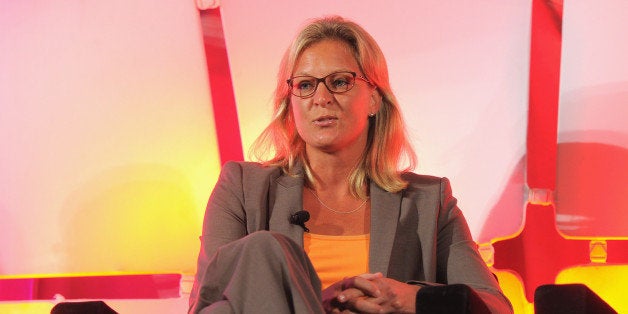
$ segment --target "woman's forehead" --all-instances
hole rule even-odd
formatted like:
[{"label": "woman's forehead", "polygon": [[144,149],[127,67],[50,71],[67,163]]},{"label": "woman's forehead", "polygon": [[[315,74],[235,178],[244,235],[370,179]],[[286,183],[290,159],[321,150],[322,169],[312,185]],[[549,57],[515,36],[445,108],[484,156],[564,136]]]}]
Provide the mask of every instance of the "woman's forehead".
[{"label": "woman's forehead", "polygon": [[327,74],[338,71],[351,71],[355,72],[359,69],[357,61],[355,58],[352,50],[348,44],[338,40],[325,40],[315,43],[309,46],[302,51],[296,60],[292,75],[309,75],[318,76]]}]

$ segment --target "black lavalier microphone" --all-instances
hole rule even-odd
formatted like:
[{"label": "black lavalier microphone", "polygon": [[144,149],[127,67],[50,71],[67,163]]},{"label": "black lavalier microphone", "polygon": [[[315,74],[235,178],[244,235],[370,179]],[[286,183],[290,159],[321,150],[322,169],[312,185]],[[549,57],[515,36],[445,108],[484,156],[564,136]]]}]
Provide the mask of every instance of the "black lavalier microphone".
[{"label": "black lavalier microphone", "polygon": [[289,220],[290,223],[296,225],[301,226],[304,230],[305,232],[309,232],[309,229],[305,226],[305,222],[306,222],[310,219],[310,215],[308,211],[302,210],[290,215]]}]

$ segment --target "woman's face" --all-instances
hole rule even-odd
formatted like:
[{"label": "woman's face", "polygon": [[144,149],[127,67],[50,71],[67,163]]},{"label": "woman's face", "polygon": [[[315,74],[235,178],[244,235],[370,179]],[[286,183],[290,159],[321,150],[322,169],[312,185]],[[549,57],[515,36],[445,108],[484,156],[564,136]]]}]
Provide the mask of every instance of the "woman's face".
[{"label": "woman's face", "polygon": [[[368,129],[368,115],[377,113],[380,103],[379,93],[375,88],[363,80],[356,78],[354,86],[350,90],[343,93],[331,93],[323,82],[319,82],[315,92],[311,97],[303,98],[292,95],[290,101],[297,131],[306,144],[306,152],[313,149],[331,153],[348,150],[361,154],[366,144]],[[295,65],[293,76],[312,76],[318,78],[322,78],[332,73],[343,71],[354,72],[359,76],[363,76],[349,46],[341,41],[331,40],[323,40],[305,49],[298,58]]]}]

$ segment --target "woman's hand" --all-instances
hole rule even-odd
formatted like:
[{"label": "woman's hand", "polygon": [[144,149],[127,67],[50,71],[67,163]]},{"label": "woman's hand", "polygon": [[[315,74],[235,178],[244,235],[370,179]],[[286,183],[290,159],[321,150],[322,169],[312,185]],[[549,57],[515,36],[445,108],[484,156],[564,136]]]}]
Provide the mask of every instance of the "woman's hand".
[{"label": "woman's hand", "polygon": [[372,302],[376,302],[384,309],[378,313],[416,313],[416,296],[421,286],[411,285],[388,278],[383,277],[371,279],[371,282],[375,283],[378,288],[381,292],[381,298],[372,299]]},{"label": "woman's hand", "polygon": [[370,280],[382,276],[380,272],[376,274],[366,274],[354,277],[345,278],[341,281],[337,282],[322,291],[323,307],[327,313],[353,313],[357,312],[372,313],[383,313],[380,305],[371,301],[382,296],[376,284]]},{"label": "woman's hand", "polygon": [[355,312],[364,313],[415,313],[415,309],[416,295],[420,287],[403,283],[383,276],[380,272],[375,274],[367,274],[346,279],[327,288],[323,293],[323,301],[325,308],[328,313],[351,313]]}]

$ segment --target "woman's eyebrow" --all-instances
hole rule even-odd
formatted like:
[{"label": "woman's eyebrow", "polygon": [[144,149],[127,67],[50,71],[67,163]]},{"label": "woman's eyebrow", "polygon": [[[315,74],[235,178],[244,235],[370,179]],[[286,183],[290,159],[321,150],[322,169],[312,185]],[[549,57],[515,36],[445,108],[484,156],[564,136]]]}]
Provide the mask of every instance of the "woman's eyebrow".
[{"label": "woman's eyebrow", "polygon": [[[321,78],[329,75],[334,73],[345,72],[354,72],[358,74],[361,72],[353,70],[342,68],[341,69],[337,69],[330,72],[322,76],[321,77]],[[301,76],[308,76],[317,77],[307,72],[295,72],[292,77]]]}]

